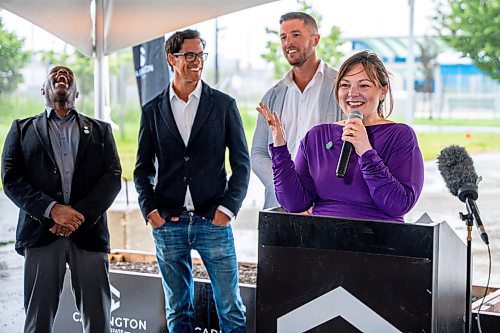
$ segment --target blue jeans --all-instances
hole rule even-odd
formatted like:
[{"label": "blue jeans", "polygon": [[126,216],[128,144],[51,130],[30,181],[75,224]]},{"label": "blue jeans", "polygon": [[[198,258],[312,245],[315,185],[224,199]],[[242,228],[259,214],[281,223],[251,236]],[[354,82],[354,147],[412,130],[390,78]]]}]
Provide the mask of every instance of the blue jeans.
[{"label": "blue jeans", "polygon": [[155,241],[158,264],[162,277],[163,287],[165,295],[167,326],[170,333],[190,333],[195,332],[193,299],[194,301],[194,285],[192,273],[191,249],[197,250],[206,268],[211,281],[220,327],[223,333],[236,332],[246,332],[246,320],[244,307],[240,295],[238,284],[238,271],[232,231],[231,226],[221,227],[213,225],[211,220],[200,217],[184,211],[179,217],[179,221],[173,222],[167,221],[161,228],[153,229],[153,236]]}]

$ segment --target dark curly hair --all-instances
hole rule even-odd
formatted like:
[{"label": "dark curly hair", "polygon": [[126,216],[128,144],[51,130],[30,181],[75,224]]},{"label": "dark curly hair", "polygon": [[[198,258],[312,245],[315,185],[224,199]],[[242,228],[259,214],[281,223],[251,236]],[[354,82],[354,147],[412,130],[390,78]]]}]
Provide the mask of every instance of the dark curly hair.
[{"label": "dark curly hair", "polygon": [[[201,38],[199,31],[190,29],[187,29],[182,31],[178,31],[171,35],[166,41],[164,46],[166,55],[175,53],[179,52],[185,39],[198,39],[201,41],[203,49],[205,48],[206,44],[205,40]],[[169,64],[171,68],[173,67]]]},{"label": "dark curly hair", "polygon": [[361,64],[368,76],[378,87],[387,88],[387,96],[389,96],[389,111],[385,114],[383,107],[385,100],[380,101],[376,111],[380,118],[387,118],[392,113],[394,102],[389,77],[389,73],[380,59],[377,54],[369,50],[364,50],[353,55],[343,62],[343,63],[339,69],[334,88],[336,99],[339,104],[338,91],[340,87],[340,82],[345,75],[356,65]]}]

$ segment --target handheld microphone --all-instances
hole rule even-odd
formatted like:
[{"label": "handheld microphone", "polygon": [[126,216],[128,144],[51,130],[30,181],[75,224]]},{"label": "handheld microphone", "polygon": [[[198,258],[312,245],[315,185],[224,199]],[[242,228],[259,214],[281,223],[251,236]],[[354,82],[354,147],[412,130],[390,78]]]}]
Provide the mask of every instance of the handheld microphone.
[{"label": "handheld microphone", "polygon": [[475,202],[478,197],[478,190],[477,185],[481,178],[476,174],[472,160],[465,148],[455,145],[451,145],[441,151],[437,159],[438,164],[438,168],[444,180],[447,187],[452,194],[467,204],[473,215],[480,235],[485,244],[489,244],[488,236],[486,232],[479,214],[479,211]]},{"label": "handheld microphone", "polygon": [[[352,143],[348,142],[349,141],[344,141],[342,147],[340,156],[338,162],[336,172],[336,176],[340,178],[344,177],[346,173],[350,157],[352,153],[353,147]],[[353,110],[348,116],[348,120],[356,118],[363,120],[363,116],[359,110]]]}]

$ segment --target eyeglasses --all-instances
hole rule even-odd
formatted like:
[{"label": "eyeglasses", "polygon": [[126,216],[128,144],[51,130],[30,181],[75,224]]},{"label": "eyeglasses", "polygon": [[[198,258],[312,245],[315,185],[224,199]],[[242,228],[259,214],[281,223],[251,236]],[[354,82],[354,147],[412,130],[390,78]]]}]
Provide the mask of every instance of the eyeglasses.
[{"label": "eyeglasses", "polygon": [[185,53],[174,53],[172,54],[176,57],[180,56],[184,56],[186,61],[189,62],[193,62],[197,59],[195,58],[198,57],[203,61],[204,61],[207,59],[208,55],[208,53],[200,52],[201,53],[187,52]]}]

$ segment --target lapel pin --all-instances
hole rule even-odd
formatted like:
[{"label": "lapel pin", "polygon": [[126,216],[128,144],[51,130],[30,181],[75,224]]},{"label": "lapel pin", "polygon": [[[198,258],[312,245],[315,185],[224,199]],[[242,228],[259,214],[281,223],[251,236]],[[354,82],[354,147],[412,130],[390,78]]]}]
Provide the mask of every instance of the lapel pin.
[{"label": "lapel pin", "polygon": [[334,142],[330,141],[325,145],[325,148],[329,150],[330,149],[333,147],[333,143]]},{"label": "lapel pin", "polygon": [[89,127],[85,125],[83,127],[83,131],[85,134],[89,134],[90,132]]}]

